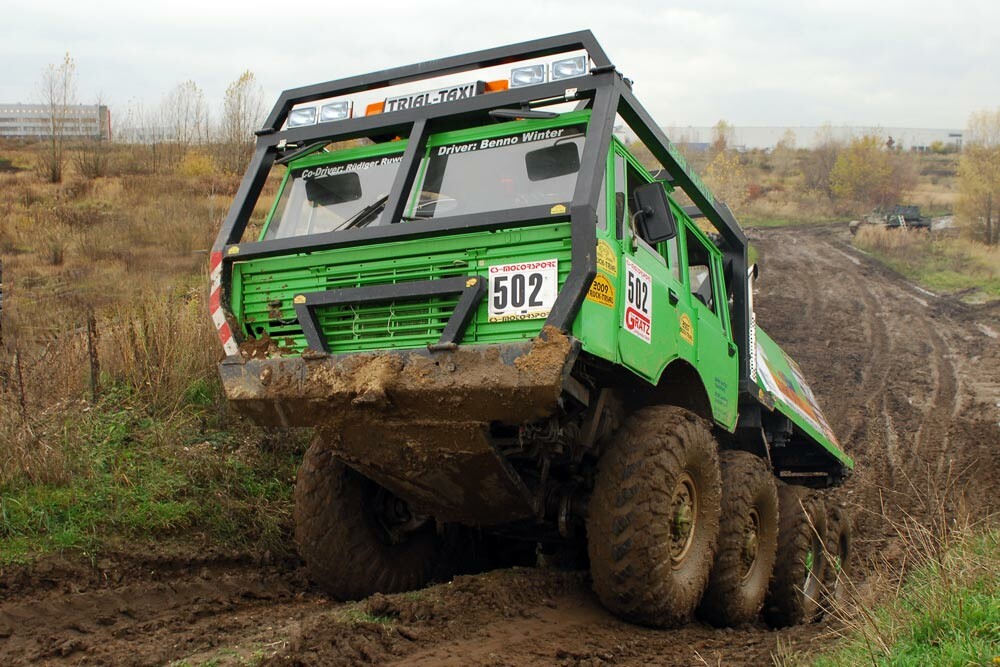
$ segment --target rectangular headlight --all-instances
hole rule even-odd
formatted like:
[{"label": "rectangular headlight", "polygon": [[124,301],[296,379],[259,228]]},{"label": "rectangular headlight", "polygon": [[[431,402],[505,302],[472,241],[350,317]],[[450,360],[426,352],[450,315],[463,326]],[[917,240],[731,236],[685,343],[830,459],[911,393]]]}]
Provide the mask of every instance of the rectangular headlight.
[{"label": "rectangular headlight", "polygon": [[517,87],[542,83],[546,82],[546,68],[544,64],[533,65],[515,68],[511,70],[510,79],[510,87]]},{"label": "rectangular headlight", "polygon": [[317,116],[317,109],[314,107],[293,109],[288,116],[287,126],[290,128],[305,126],[315,124]]},{"label": "rectangular headlight", "polygon": [[551,77],[553,81],[563,79],[581,76],[587,74],[587,56],[579,56],[577,57],[555,61],[551,64]]},{"label": "rectangular headlight", "polygon": [[319,122],[330,122],[345,119],[351,117],[352,103],[346,100],[323,105],[320,112]]}]

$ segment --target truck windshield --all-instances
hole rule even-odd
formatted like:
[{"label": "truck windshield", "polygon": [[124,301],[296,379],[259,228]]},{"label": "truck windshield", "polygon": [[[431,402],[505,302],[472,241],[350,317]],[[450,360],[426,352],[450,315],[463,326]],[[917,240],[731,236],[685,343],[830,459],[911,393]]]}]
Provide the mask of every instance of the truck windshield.
[{"label": "truck windshield", "polygon": [[418,184],[420,194],[409,213],[413,218],[435,218],[562,203],[568,204],[572,198],[579,170],[585,130],[581,125],[543,130],[534,130],[506,136],[475,141],[431,146],[422,182]]},{"label": "truck windshield", "polygon": [[[568,205],[572,198],[579,170],[585,131],[584,125],[525,131],[510,135],[457,143],[432,143],[420,169],[418,179],[403,221],[471,214],[536,206]],[[302,236],[381,224],[386,201],[402,158],[401,153],[340,163],[294,169],[282,190],[264,236],[264,240]]]},{"label": "truck windshield", "polygon": [[377,223],[402,158],[400,154],[341,163],[293,170],[279,198],[265,236],[265,240],[307,235],[340,230]]}]

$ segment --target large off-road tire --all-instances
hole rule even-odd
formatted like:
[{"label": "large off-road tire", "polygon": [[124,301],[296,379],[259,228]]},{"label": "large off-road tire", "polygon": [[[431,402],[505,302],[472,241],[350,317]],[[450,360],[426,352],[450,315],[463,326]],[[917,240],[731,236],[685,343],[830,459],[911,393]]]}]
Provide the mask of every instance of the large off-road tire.
[{"label": "large off-road tire", "polygon": [[826,502],[827,514],[827,527],[824,545],[827,563],[824,577],[823,602],[823,607],[827,608],[841,597],[846,579],[850,572],[852,548],[852,529],[850,519],[845,509],[840,506],[833,497],[829,497]]},{"label": "large off-road tire", "polygon": [[384,514],[377,511],[387,503],[407,511],[404,504],[374,483],[336,459],[320,438],[316,438],[307,451],[299,469],[295,490],[294,520],[296,541],[310,578],[328,593],[340,600],[360,599],[376,592],[390,593],[410,590],[423,586],[440,571],[445,548],[435,529],[434,521],[413,522],[415,529],[407,530],[407,524],[387,526]]},{"label": "large off-road tire", "polygon": [[642,409],[630,417],[628,424],[615,435],[600,461],[595,486],[588,508],[587,533],[591,572],[596,593],[609,610],[629,621],[656,627],[674,626],[689,620],[707,585],[719,531],[720,479],[717,445],[705,421],[688,411],[677,407],[661,406]]},{"label": "large off-road tire", "polygon": [[779,513],[778,550],[772,577],[763,609],[764,620],[773,627],[784,627],[814,620],[818,617],[825,565],[822,543],[826,533],[826,510],[822,502],[806,488],[783,484],[778,485]]},{"label": "large off-road tire", "polygon": [[698,609],[698,616],[717,626],[735,626],[751,622],[757,617],[762,607],[775,561],[778,537],[778,500],[775,479],[766,462],[758,456],[743,451],[726,451],[721,453],[722,489],[721,518],[717,552],[705,595]]}]

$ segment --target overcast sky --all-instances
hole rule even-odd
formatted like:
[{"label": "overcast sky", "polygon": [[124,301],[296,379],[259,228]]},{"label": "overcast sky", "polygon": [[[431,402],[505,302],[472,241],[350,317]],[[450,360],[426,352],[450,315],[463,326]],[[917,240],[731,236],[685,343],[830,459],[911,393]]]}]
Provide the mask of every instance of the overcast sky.
[{"label": "overcast sky", "polygon": [[120,113],[133,98],[154,106],[173,85],[190,78],[203,89],[217,114],[226,85],[247,68],[255,73],[265,90],[268,107],[281,89],[589,27],[621,72],[634,80],[637,95],[662,125],[711,125],[722,117],[735,125],[839,125],[962,128],[971,111],[1000,108],[1000,1],[956,0],[952,3],[913,1],[849,0],[747,2],[716,0],[681,2],[648,0],[451,2],[444,0],[303,0],[265,3],[179,0],[114,2],[90,1],[0,0],[3,22],[0,28],[0,102],[35,102],[41,71],[68,51],[77,63],[79,101],[91,102],[99,96]]}]

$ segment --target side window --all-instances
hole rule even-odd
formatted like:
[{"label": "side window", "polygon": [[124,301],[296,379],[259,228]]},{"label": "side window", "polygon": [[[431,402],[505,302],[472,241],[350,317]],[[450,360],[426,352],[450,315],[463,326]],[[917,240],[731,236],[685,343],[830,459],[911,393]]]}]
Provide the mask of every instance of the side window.
[{"label": "side window", "polygon": [[643,177],[641,173],[630,164],[626,162],[626,171],[627,191],[626,196],[628,211],[630,218],[636,213],[635,209],[634,192],[640,186],[650,182]]},{"label": "side window", "polygon": [[713,281],[718,279],[718,276],[713,276],[714,264],[711,260],[711,254],[701,239],[685,226],[685,236],[688,258],[688,271],[691,294],[717,315],[717,310],[714,297]]},{"label": "side window", "polygon": [[624,238],[624,219],[626,207],[625,182],[625,160],[623,156],[616,153],[614,158],[615,170],[615,200],[616,232],[618,238]]}]

